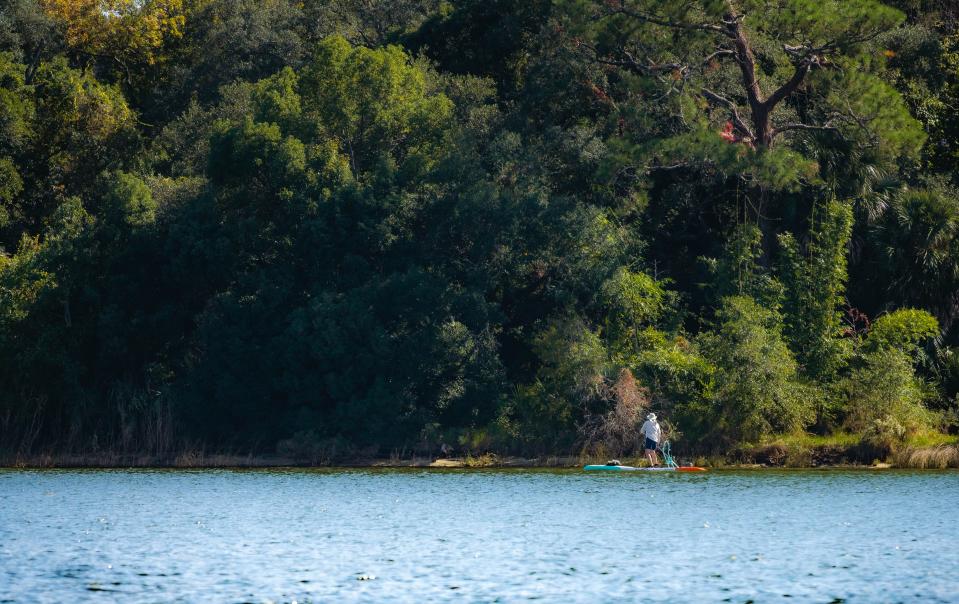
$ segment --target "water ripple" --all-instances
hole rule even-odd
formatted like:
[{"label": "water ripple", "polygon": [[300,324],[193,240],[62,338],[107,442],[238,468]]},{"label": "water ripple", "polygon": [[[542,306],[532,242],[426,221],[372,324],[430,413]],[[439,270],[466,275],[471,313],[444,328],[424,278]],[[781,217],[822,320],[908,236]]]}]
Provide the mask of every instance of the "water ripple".
[{"label": "water ripple", "polygon": [[448,472],[364,470],[340,471],[6,471],[0,473],[0,602],[169,601],[265,602],[498,601],[538,600],[571,602],[684,601],[954,601],[959,554],[955,502],[959,500],[959,472],[716,472],[703,476],[595,476],[577,472],[517,471]]}]

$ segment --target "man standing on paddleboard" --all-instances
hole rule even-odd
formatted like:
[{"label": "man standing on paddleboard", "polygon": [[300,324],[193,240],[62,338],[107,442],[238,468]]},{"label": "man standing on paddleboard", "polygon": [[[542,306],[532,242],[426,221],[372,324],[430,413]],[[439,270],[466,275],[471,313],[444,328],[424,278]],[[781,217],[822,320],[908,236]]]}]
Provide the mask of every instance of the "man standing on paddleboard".
[{"label": "man standing on paddleboard", "polygon": [[662,434],[662,431],[657,421],[655,413],[649,413],[646,420],[641,429],[641,433],[645,436],[644,453],[651,466],[658,466],[658,459],[656,451]]}]

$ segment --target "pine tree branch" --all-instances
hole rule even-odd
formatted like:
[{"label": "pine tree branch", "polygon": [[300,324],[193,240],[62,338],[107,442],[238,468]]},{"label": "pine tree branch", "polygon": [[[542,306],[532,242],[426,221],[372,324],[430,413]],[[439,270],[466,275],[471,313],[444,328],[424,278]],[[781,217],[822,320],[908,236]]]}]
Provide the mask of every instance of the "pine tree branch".
[{"label": "pine tree branch", "polygon": [[816,131],[839,132],[839,129],[830,124],[816,125],[800,123],[788,123],[774,129],[772,135],[774,137],[785,132],[798,130],[809,131]]},{"label": "pine tree branch", "polygon": [[735,55],[734,51],[727,49],[720,49],[706,56],[702,62],[703,65],[707,65],[713,60],[722,57],[733,56]]},{"label": "pine tree branch", "polygon": [[795,91],[803,82],[811,69],[813,61],[805,60],[795,66],[795,70],[792,77],[788,81],[775,91],[764,101],[767,111],[770,111],[784,99]]},{"label": "pine tree branch", "polygon": [[735,103],[729,99],[718,94],[711,90],[704,88],[702,93],[707,99],[725,106],[729,109],[732,115],[732,122],[739,130],[747,135],[751,139],[755,139],[755,135],[742,118]]},{"label": "pine tree branch", "polygon": [[611,6],[613,14],[620,14],[647,23],[677,29],[707,31],[718,33],[728,36],[729,35],[726,29],[719,25],[707,23],[693,23],[678,21],[674,21],[663,17],[628,9],[625,5],[625,0],[610,0],[607,4]]},{"label": "pine tree branch", "polygon": [[694,164],[690,162],[680,162],[669,165],[654,165],[646,166],[647,173],[652,172],[667,172],[692,167]]},{"label": "pine tree branch", "polygon": [[601,57],[593,46],[583,45],[593,51],[595,61],[601,64],[620,67],[624,67],[640,75],[653,75],[665,72],[677,71],[684,72],[688,69],[685,65],[677,63],[655,63],[651,61],[644,63],[640,61],[628,51],[624,50],[619,51],[624,58],[620,59],[605,57]]},{"label": "pine tree branch", "polygon": [[748,40],[741,26],[740,17],[731,11],[723,20],[727,25],[727,34],[732,38],[735,49],[734,57],[740,68],[743,83],[749,104],[754,113],[763,108],[762,92],[756,74],[755,58]]},{"label": "pine tree branch", "polygon": [[794,46],[783,44],[783,48],[786,53],[798,59],[808,60],[817,57],[837,52],[844,46],[859,44],[871,41],[886,31],[884,29],[838,39],[819,46],[801,45]]}]

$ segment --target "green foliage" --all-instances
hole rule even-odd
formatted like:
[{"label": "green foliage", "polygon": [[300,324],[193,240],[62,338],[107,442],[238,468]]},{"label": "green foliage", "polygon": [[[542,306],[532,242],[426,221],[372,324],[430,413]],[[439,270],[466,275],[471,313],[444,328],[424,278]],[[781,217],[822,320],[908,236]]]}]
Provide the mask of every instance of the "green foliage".
[{"label": "green foliage", "polygon": [[850,430],[861,432],[871,429],[888,432],[891,428],[902,440],[909,434],[928,428],[933,424],[933,416],[923,405],[925,394],[922,382],[915,377],[910,357],[906,353],[893,348],[868,353],[863,356],[859,367],[855,368],[843,384],[844,392],[848,398],[844,424]]},{"label": "green foliage", "polygon": [[182,80],[169,83],[175,91],[191,91],[204,100],[215,95],[219,87],[236,79],[256,81],[300,60],[306,46],[299,30],[303,17],[301,9],[296,3],[283,0],[216,2],[201,0],[191,0],[184,3],[187,12],[183,29],[181,43],[172,49],[181,66],[179,75]]},{"label": "green foliage", "polygon": [[755,27],[761,27],[778,39],[794,43],[805,42],[812,46],[835,45],[848,52],[854,50],[877,33],[891,29],[904,20],[903,13],[877,0],[787,0],[783,2],[772,2],[768,0],[750,0],[742,3],[742,11],[757,22]]},{"label": "green foliage", "polygon": [[865,342],[865,347],[868,351],[875,352],[885,350],[897,350],[908,355],[915,353],[919,344],[930,338],[937,337],[940,333],[938,321],[926,311],[914,309],[902,309],[882,315],[873,323]]},{"label": "green foliage", "polygon": [[0,230],[10,222],[11,212],[13,202],[23,189],[23,182],[12,161],[7,158],[0,158]]},{"label": "green foliage", "polygon": [[133,127],[134,115],[119,88],[99,83],[92,74],[70,68],[65,60],[59,58],[38,68],[34,85],[37,89],[36,103],[37,109],[37,128],[40,134],[46,137],[44,144],[61,148],[64,155],[70,151],[70,146],[106,145],[114,138],[128,133]]},{"label": "green foliage", "polygon": [[306,3],[303,7],[308,23],[315,24],[321,37],[336,34],[342,35],[353,44],[373,47],[386,44],[402,34],[414,30],[425,20],[438,12],[446,12],[446,3],[439,0],[397,0],[387,3],[364,3],[358,4],[349,0],[328,0],[324,2]]},{"label": "green foliage", "polygon": [[727,297],[716,317],[719,323],[716,331],[703,334],[700,342],[705,355],[716,368],[713,404],[710,420],[714,436],[722,440],[743,440],[754,442],[772,432],[792,431],[804,428],[812,420],[812,402],[806,398],[807,393],[799,380],[797,363],[782,338],[780,319],[776,312],[760,307],[750,297]]},{"label": "green foliage", "polygon": [[103,200],[103,217],[105,221],[130,229],[147,226],[153,224],[156,218],[157,205],[153,198],[151,190],[141,179],[134,175],[121,172],[114,175],[109,184],[106,195]]},{"label": "green foliage", "polygon": [[853,430],[881,447],[950,419],[959,391],[954,350],[959,344],[959,208],[955,162],[959,141],[959,56],[954,17],[942,7],[908,2],[906,15],[875,0],[540,1],[496,0],[363,2],[274,0],[12,1],[0,3],[0,452],[113,450],[170,454],[187,442],[211,450],[282,452],[313,462],[457,443],[472,453],[557,454],[584,448],[629,451],[644,409],[660,412],[683,447],[704,452],[807,428]]},{"label": "green foliage", "polygon": [[16,162],[15,156],[22,152],[32,133],[33,106],[30,100],[30,89],[25,86],[24,74],[25,70],[23,66],[13,61],[10,54],[0,52],[0,232],[7,227],[12,219],[19,218],[20,210],[16,202],[24,187],[24,183]]},{"label": "green foliage", "polygon": [[637,376],[649,387],[655,398],[654,402],[664,407],[675,430],[670,438],[675,441],[681,438],[687,446],[715,446],[723,437],[716,427],[717,412],[714,403],[714,394],[716,367],[703,356],[696,343],[680,335],[668,339],[663,333],[648,329],[644,334],[644,349],[637,355],[636,364]]},{"label": "green foliage", "polygon": [[275,193],[289,185],[299,185],[298,181],[309,177],[306,173],[306,151],[302,142],[291,136],[283,136],[278,125],[271,123],[256,123],[247,118],[238,128],[224,123],[211,137],[208,173],[213,182],[228,187],[248,187],[253,190],[254,197],[266,202],[259,195]]},{"label": "green foliage", "polygon": [[535,351],[543,363],[537,380],[542,383],[550,393],[563,398],[574,406],[588,404],[601,396],[605,377],[609,363],[608,356],[600,338],[596,333],[590,330],[580,321],[573,319],[549,325],[534,341]]},{"label": "green foliage", "polygon": [[537,335],[534,345],[543,363],[534,382],[527,386],[520,386],[510,402],[503,407],[498,423],[514,443],[544,452],[573,446],[576,422],[591,403],[595,404],[602,394],[606,372],[609,366],[607,354],[597,334],[591,331],[579,320],[572,318],[567,320],[553,322]]},{"label": "green foliage", "polygon": [[948,190],[923,189],[909,190],[897,194],[888,209],[874,228],[870,242],[873,264],[866,267],[882,292],[899,306],[914,306],[929,309],[947,326],[951,324],[959,278],[959,196]]},{"label": "green foliage", "polygon": [[25,66],[14,61],[9,53],[0,52],[0,149],[5,154],[18,151],[31,134],[30,121],[33,116],[34,110],[30,98],[30,89],[26,87],[25,76]]},{"label": "green foliage", "polygon": [[600,293],[605,310],[605,335],[610,341],[618,343],[620,347],[632,347],[637,345],[641,336],[641,329],[645,326],[656,322],[662,316],[667,300],[667,293],[662,286],[646,274],[632,272],[625,268],[621,268],[603,284]]},{"label": "green foliage", "polygon": [[648,154],[652,156],[651,160],[657,164],[668,165],[687,163],[715,170],[728,177],[745,175],[754,180],[755,184],[776,191],[794,191],[806,183],[816,181],[818,167],[816,163],[789,149],[780,148],[756,150],[744,145],[731,144],[718,136],[718,130],[705,123],[700,130],[675,136],[659,141],[646,152],[644,146],[624,147],[630,155]]},{"label": "green foliage", "polygon": [[413,51],[423,51],[444,70],[459,74],[472,74],[492,77],[506,95],[524,84],[523,75],[529,64],[529,50],[537,41],[541,27],[552,11],[552,4],[545,0],[466,0],[459,2],[437,2],[438,6],[416,31],[405,36],[405,42]]},{"label": "green foliage", "polygon": [[887,58],[890,80],[901,91],[913,114],[922,124],[928,135],[923,152],[924,160],[930,168],[938,172],[949,172],[956,156],[954,144],[959,123],[952,109],[959,93],[959,37],[955,30],[955,17],[950,17],[947,12],[941,15],[934,9],[929,13],[918,16],[910,23],[879,38],[876,45]]},{"label": "green foliage", "polygon": [[447,125],[453,106],[445,96],[428,94],[426,77],[420,69],[410,66],[408,57],[400,48],[393,46],[378,50],[350,46],[345,39],[334,36],[321,42],[303,78],[305,109],[315,120],[315,125],[323,135],[338,142],[342,152],[349,157],[354,173],[369,170],[378,154],[387,153],[401,164],[405,161],[410,165],[427,162],[434,156],[440,143],[438,134]]},{"label": "green foliage", "polygon": [[813,216],[809,237],[804,250],[800,249],[794,237],[788,233],[780,234],[779,241],[783,256],[781,278],[787,289],[783,309],[786,317],[785,333],[806,375],[814,379],[831,380],[843,365],[849,353],[848,341],[842,339],[842,314],[840,308],[845,304],[845,289],[847,277],[847,250],[852,227],[852,211],[848,204],[834,200],[827,203]]},{"label": "green foliage", "polygon": [[779,309],[784,295],[783,286],[762,264],[762,231],[754,225],[746,224],[737,226],[724,245],[723,255],[719,259],[703,258],[710,270],[713,281],[712,286],[716,302],[727,296],[750,296],[765,307]]},{"label": "green foliage", "polygon": [[858,141],[864,146],[874,147],[873,151],[891,158],[916,155],[927,137],[920,123],[913,117],[901,96],[893,87],[878,76],[856,69],[848,69],[840,76],[829,74],[834,78],[843,78],[820,83],[827,91],[827,100],[832,106],[843,107],[850,117],[841,128],[845,136]]}]

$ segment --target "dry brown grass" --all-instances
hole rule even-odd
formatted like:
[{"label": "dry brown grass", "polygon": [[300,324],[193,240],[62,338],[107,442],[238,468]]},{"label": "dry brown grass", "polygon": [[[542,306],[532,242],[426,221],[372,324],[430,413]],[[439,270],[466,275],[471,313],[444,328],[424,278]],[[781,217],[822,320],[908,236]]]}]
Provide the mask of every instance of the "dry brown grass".
[{"label": "dry brown grass", "polygon": [[939,446],[915,448],[905,448],[894,455],[895,466],[903,468],[932,469],[959,468],[959,445],[939,445]]},{"label": "dry brown grass", "polygon": [[464,467],[471,468],[476,468],[493,467],[499,464],[496,454],[486,453],[475,457],[469,454],[468,453],[463,462]]}]

